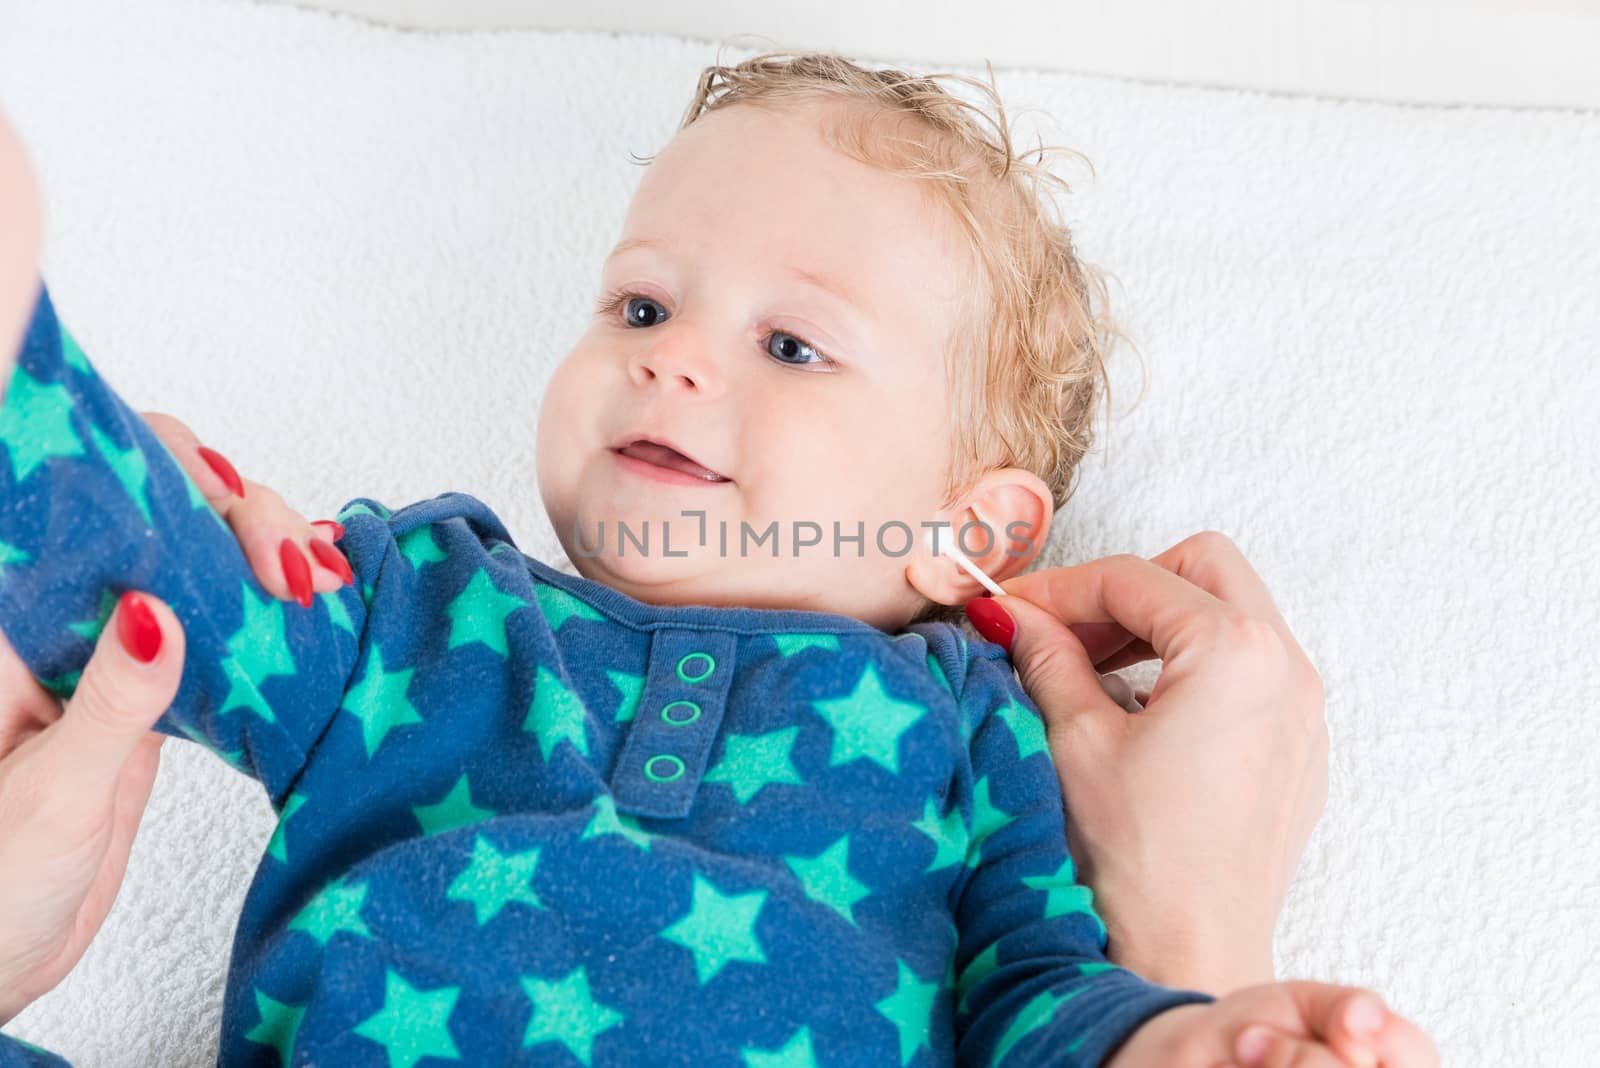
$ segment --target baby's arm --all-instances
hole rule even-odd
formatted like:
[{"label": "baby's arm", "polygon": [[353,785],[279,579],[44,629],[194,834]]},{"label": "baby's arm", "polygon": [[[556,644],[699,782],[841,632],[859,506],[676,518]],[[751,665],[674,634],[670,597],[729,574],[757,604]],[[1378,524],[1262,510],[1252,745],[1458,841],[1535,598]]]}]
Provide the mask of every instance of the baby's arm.
[{"label": "baby's arm", "polygon": [[347,529],[341,545],[355,573],[355,584],[314,597],[310,609],[275,598],[258,583],[233,533],[142,419],[101,378],[56,316],[48,291],[41,285],[14,369],[0,398],[0,631],[35,676],[54,693],[69,697],[119,594],[126,589],[146,590],[167,603],[184,623],[187,649],[180,691],[155,729],[201,743],[265,785],[273,806],[280,810],[312,747],[340,708],[357,665],[373,586],[392,543],[383,505],[358,500],[339,517]]},{"label": "baby's arm", "polygon": [[1067,848],[1062,794],[1039,715],[996,645],[969,646],[960,693],[968,755],[953,796],[968,824],[967,872],[957,887],[956,1010],[957,1064],[1014,1067],[1046,1064],[1063,1068],[1095,1068],[1147,1020],[1175,1006],[1214,1001],[1212,994],[1157,986],[1105,959],[1106,930],[1092,906],[1092,891],[1077,881],[1075,864]]}]

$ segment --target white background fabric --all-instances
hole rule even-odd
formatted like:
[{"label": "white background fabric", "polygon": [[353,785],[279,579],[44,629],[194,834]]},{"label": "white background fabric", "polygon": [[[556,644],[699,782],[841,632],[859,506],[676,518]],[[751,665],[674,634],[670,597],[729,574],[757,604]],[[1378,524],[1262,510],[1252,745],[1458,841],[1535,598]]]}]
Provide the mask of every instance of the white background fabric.
[{"label": "white background fabric", "polygon": [[677,0],[670,4],[634,0],[274,0],[347,13],[387,24],[439,29],[607,30],[714,38],[752,32],[776,37],[788,47],[810,47],[933,65],[960,63],[1103,74],[1158,82],[1286,91],[1349,98],[1431,103],[1597,108],[1600,100],[1600,0],[1115,0],[811,0]]},{"label": "white background fabric", "polygon": [[[1262,575],[1325,682],[1332,746],[1330,798],[1279,925],[1278,974],[1371,986],[1431,1031],[1450,1065],[1584,1065],[1600,1024],[1600,984],[1592,964],[1600,922],[1600,561],[1600,417],[1599,114],[1365,104],[1000,70],[999,87],[1024,136],[1083,150],[1098,172],[1064,161],[1069,214],[1085,257],[1115,273],[1115,306],[1140,346],[1114,359],[1114,418],[1057,526],[1046,563],[1070,563],[1128,550],[1148,557],[1203,528],[1229,533]],[[361,494],[395,506],[456,489],[497,509],[527,553],[560,560],[534,481],[534,423],[541,387],[584,325],[642,157],[669,140],[714,42],[585,32],[436,34],[380,28],[347,17],[233,0],[12,0],[0,7],[0,96],[40,173],[46,201],[45,273],[63,318],[113,386],[137,409],[167,411],[314,520]],[[274,822],[259,788],[201,749],[172,739],[114,912],[77,971],[7,1028],[89,1065],[207,1065],[214,1060],[223,980],[237,911]]]}]

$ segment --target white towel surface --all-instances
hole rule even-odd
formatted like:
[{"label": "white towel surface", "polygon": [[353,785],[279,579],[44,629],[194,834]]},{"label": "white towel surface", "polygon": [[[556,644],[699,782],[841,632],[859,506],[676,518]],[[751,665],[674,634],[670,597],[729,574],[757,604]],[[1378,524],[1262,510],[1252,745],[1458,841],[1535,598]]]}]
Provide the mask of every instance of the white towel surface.
[{"label": "white towel surface", "polygon": [[[1278,975],[1371,986],[1434,1035],[1448,1066],[1589,1066],[1600,1027],[1600,479],[1600,113],[1405,106],[1146,84],[1000,69],[997,81],[1022,131],[1086,152],[1097,173],[1063,163],[1080,250],[1116,275],[1115,306],[1140,346],[1115,360],[1115,416],[1058,526],[1045,562],[1070,563],[1124,551],[1148,556],[1208,527],[1230,534],[1258,570],[1325,681],[1333,753],[1329,801],[1278,926]],[[7,0],[0,8],[0,96],[40,173],[47,209],[44,271],[64,320],[130,405],[177,414],[240,469],[316,519],[358,494],[397,505],[457,489],[489,502],[530,555],[561,560],[535,486],[534,428],[541,387],[582,328],[643,156],[669,140],[714,42],[585,32],[403,32],[324,13],[230,0]],[[88,1066],[213,1064],[234,921],[274,821],[259,787],[194,745],[171,739],[116,908],[77,970],[7,1028]],[[1147,685],[1156,664],[1126,674]]]}]

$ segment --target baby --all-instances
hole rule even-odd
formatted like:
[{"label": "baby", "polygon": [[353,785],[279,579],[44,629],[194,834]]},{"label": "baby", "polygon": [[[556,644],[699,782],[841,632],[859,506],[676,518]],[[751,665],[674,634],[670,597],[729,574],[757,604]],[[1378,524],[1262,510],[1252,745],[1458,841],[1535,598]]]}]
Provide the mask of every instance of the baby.
[{"label": "baby", "polygon": [[[1049,175],[988,135],[935,82],[810,54],[707,69],[681,129],[642,177],[602,276],[595,318],[549,382],[538,425],[539,490],[577,576],[522,554],[490,508],[458,492],[396,508],[358,497],[338,513],[353,583],[288,605],[265,593],[229,530],[146,425],[97,373],[40,288],[17,360],[0,347],[0,624],[22,661],[53,691],[68,696],[122,589],[144,589],[171,605],[188,635],[183,685],[156,729],[202,744],[265,787],[279,821],[243,906],[228,975],[219,1063],[234,1065],[888,1065],[1205,1066],[1225,1062],[1246,1023],[1292,1028],[1289,983],[1279,1001],[1159,987],[1105,959],[1106,932],[1067,850],[1061,791],[1038,714],[998,644],[968,641],[956,613],[983,588],[922,536],[936,529],[995,579],[1016,575],[1033,561],[1085,451],[1110,325],[1092,310],[1098,282],[1036,192]],[[65,1064],[58,1056],[0,1036],[0,1064]]]}]

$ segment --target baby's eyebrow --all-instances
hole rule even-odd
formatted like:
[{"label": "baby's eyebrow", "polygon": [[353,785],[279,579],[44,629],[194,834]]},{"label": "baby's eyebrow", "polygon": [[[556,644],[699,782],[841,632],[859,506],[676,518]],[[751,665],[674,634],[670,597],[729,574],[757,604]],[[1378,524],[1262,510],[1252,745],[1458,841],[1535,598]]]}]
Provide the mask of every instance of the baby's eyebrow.
[{"label": "baby's eyebrow", "polygon": [[857,296],[852,288],[843,283],[828,276],[796,267],[790,266],[786,271],[794,278],[830,294],[846,304],[855,307],[858,303]]},{"label": "baby's eyebrow", "polygon": [[659,247],[664,243],[658,239],[646,237],[629,239],[620,243],[609,253],[604,262],[608,262],[612,259],[626,252],[638,248]]},{"label": "baby's eyebrow", "polygon": [[[825,292],[850,305],[858,304],[858,295],[853,288],[841,281],[821,273],[790,265],[785,269],[790,276]],[[605,263],[633,249],[664,247],[665,241],[650,237],[639,237],[626,240],[618,244],[606,257]]]}]

